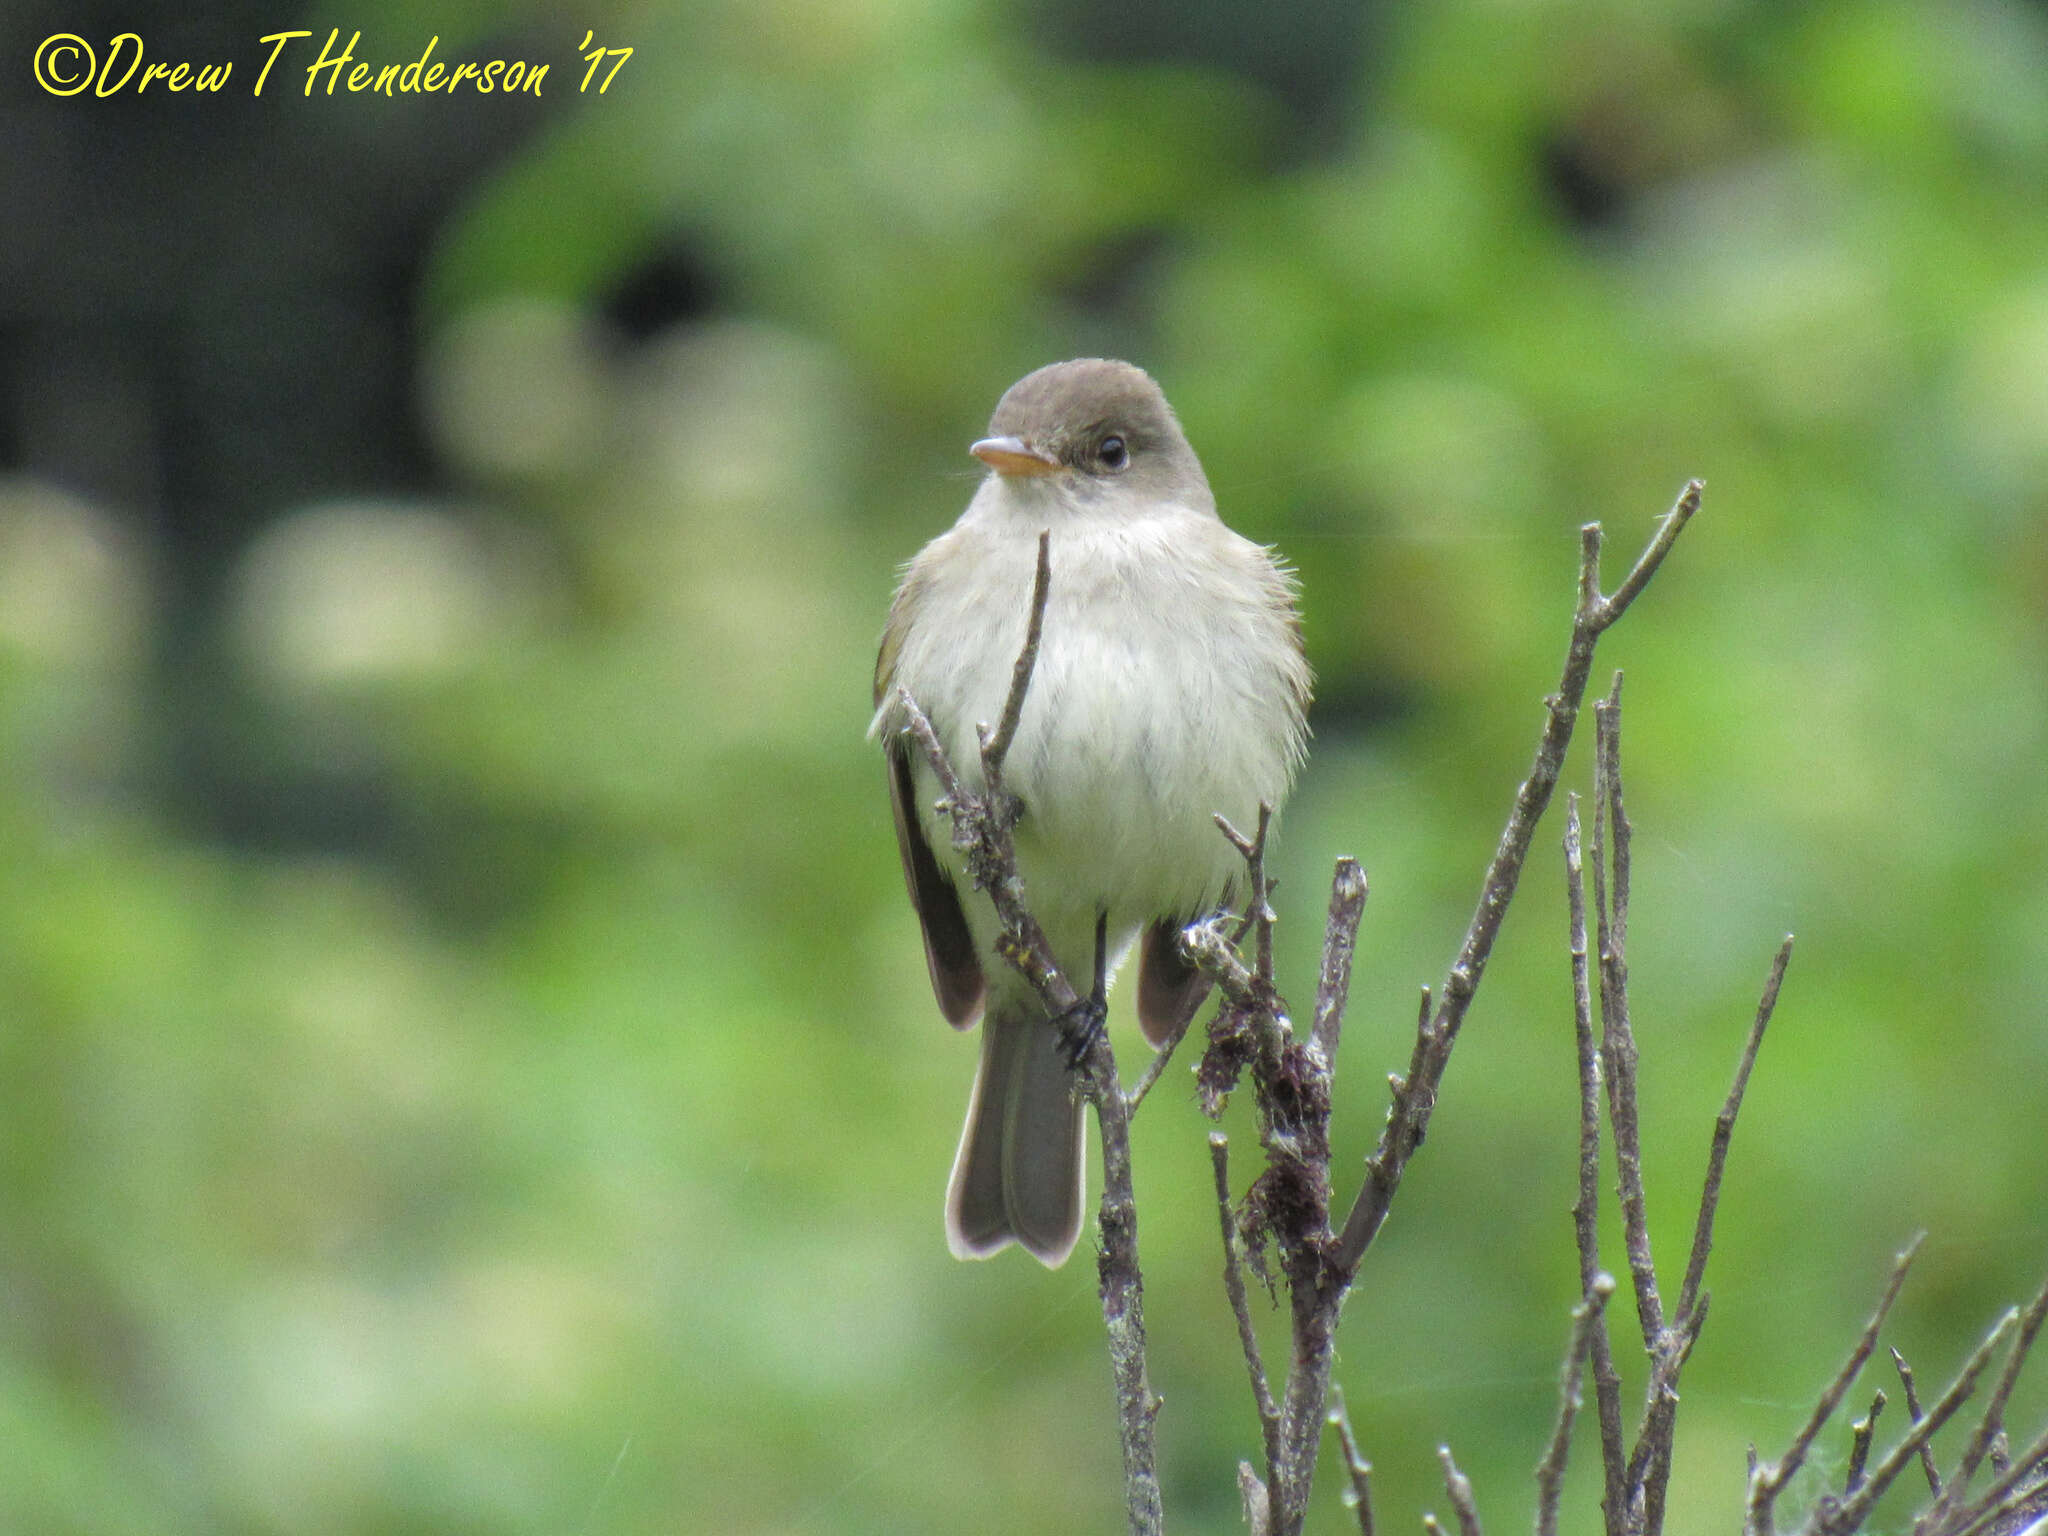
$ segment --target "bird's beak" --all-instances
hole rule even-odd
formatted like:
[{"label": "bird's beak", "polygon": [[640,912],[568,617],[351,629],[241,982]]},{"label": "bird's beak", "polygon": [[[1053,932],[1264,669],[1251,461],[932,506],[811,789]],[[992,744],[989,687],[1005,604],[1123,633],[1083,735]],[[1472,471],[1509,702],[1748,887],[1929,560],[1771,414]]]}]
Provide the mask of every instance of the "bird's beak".
[{"label": "bird's beak", "polygon": [[1005,476],[1043,476],[1053,473],[1062,467],[1059,459],[1013,436],[986,438],[973,444],[969,451],[998,473]]}]

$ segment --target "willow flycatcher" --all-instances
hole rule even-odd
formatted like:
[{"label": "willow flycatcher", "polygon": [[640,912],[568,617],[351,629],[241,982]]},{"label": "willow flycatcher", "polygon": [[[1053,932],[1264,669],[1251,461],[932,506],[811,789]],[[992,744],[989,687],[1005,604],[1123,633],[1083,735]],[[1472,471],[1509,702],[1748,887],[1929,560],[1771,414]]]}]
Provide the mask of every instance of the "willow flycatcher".
[{"label": "willow flycatcher", "polygon": [[1271,552],[1224,526],[1202,468],[1157,384],[1130,363],[1088,358],[1039,368],[1006,391],[973,454],[991,469],[958,522],[915,556],[894,596],[876,666],[873,735],[883,740],[903,866],[941,1013],[958,1028],[983,1022],[980,1064],[947,1193],[946,1234],[955,1255],[982,1258],[1015,1241],[1050,1267],[1064,1262],[1081,1232],[1085,1129],[1059,1027],[1030,985],[991,950],[998,923],[987,899],[967,882],[929,764],[904,733],[899,686],[925,711],[966,789],[982,789],[976,727],[1000,718],[1026,632],[1040,531],[1049,530],[1051,577],[1040,650],[1003,776],[1022,806],[1013,837],[1026,900],[1062,968],[1082,991],[1093,977],[1097,923],[1104,923],[1110,970],[1139,945],[1137,1014],[1155,1047],[1181,1027],[1208,987],[1177,946],[1182,927],[1230,903],[1242,884],[1242,862],[1212,818],[1253,826],[1261,801],[1277,810],[1303,756],[1309,683],[1290,574]]}]

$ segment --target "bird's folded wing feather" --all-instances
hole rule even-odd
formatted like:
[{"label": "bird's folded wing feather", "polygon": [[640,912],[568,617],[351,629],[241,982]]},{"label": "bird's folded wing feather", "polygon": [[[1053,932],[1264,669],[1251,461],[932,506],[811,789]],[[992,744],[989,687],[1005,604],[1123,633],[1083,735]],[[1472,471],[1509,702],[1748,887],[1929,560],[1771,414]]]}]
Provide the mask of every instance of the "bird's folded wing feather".
[{"label": "bird's folded wing feather", "polygon": [[957,1028],[972,1025],[981,1014],[986,988],[981,963],[955,886],[933,854],[916,813],[913,767],[908,744],[898,741],[888,751],[890,795],[906,884],[921,925],[930,978],[942,1015]]}]

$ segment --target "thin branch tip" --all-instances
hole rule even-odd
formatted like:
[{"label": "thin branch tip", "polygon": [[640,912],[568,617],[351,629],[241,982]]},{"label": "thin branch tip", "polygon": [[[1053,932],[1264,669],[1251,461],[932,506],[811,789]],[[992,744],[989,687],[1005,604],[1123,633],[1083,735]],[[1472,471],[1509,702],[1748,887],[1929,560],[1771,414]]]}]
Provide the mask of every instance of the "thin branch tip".
[{"label": "thin branch tip", "polygon": [[998,775],[1017,731],[1041,644],[1050,583],[1050,528],[1040,531],[1025,641],[1013,668],[1012,681],[998,725],[992,733],[984,730],[979,733],[986,775],[992,782]]},{"label": "thin branch tip", "polygon": [[1596,631],[1607,627],[1620,618],[1656,573],[1685,527],[1701,505],[1704,483],[1696,478],[1687,482],[1670,510],[1661,520],[1654,535],[1627,575],[1614,592],[1597,604],[1592,617]]}]

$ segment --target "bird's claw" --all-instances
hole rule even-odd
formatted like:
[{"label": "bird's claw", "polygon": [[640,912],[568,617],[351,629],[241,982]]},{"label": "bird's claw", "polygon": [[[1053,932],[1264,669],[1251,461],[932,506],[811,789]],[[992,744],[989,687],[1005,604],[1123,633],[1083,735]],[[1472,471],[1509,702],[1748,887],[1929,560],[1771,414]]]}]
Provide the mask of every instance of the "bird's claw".
[{"label": "bird's claw", "polygon": [[1106,1030],[1106,1001],[1099,995],[1083,997],[1053,1020],[1059,1033],[1062,1058],[1069,1070],[1077,1071]]}]

